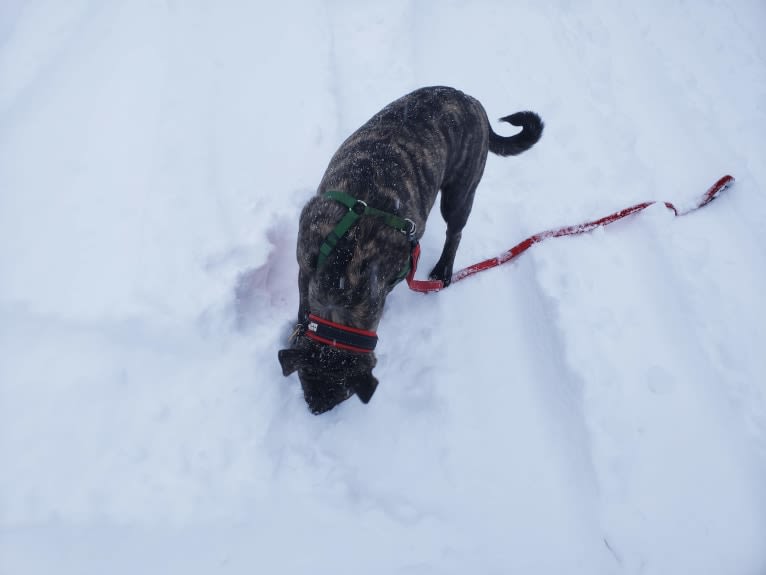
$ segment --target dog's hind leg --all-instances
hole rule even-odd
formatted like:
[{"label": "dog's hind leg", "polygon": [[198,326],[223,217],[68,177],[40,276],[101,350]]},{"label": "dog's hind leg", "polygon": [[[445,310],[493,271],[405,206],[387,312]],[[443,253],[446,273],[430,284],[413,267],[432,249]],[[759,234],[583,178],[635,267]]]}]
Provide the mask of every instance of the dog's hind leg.
[{"label": "dog's hind leg", "polygon": [[440,210],[447,226],[445,243],[440,258],[430,273],[429,278],[440,280],[444,283],[445,287],[450,284],[453,271],[453,267],[456,254],[461,238],[463,230],[471,211],[474,195],[480,179],[481,173],[478,178],[468,182],[462,182],[446,185],[441,192]]}]

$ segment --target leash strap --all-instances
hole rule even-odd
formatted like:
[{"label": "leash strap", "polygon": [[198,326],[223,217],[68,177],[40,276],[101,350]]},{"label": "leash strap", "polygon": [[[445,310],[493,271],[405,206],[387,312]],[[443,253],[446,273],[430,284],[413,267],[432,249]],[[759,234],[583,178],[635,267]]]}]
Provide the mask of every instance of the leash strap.
[{"label": "leash strap", "polygon": [[[582,224],[553,229],[533,235],[498,256],[479,262],[454,273],[451,279],[452,284],[475,274],[501,265],[513,260],[536,244],[550,238],[583,234],[608,225],[645,209],[658,202],[646,202],[626,208],[620,211],[596,220]],[[708,189],[695,206],[684,212],[680,212],[671,202],[661,202],[669,209],[673,211],[676,216],[686,215],[710,203],[722,192],[733,184],[735,180],[731,175],[724,175]],[[413,249],[412,260],[412,266],[407,277],[408,286],[414,291],[424,293],[438,292],[445,287],[441,280],[414,280],[416,268],[421,249],[417,246]]]}]

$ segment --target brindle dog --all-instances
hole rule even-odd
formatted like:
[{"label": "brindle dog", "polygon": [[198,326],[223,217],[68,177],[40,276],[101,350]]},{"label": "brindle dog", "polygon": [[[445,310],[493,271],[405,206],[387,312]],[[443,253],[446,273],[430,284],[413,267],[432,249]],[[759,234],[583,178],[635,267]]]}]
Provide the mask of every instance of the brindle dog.
[{"label": "brindle dog", "polygon": [[[447,225],[445,245],[430,277],[450,284],[454,259],[489,152],[503,156],[518,155],[533,146],[542,136],[543,123],[535,112],[519,112],[500,119],[524,130],[514,136],[502,137],[492,131],[484,108],[476,99],[449,87],[430,87],[416,90],[385,107],[345,141],[332,158],[316,194],[301,212],[297,250],[299,269],[299,296],[298,325],[290,348],[279,351],[279,358],[285,377],[297,369],[306,401],[313,414],[326,412],[355,393],[367,404],[379,383],[372,373],[376,360],[375,355],[336,348],[306,337],[309,313],[351,328],[376,331],[386,298],[408,265],[412,242],[420,239],[437,194],[441,190],[440,211]],[[350,208],[324,195],[331,190],[342,191],[376,209],[414,221],[414,231],[409,237],[374,217],[361,217],[339,241],[322,266],[318,266],[319,248]]]}]

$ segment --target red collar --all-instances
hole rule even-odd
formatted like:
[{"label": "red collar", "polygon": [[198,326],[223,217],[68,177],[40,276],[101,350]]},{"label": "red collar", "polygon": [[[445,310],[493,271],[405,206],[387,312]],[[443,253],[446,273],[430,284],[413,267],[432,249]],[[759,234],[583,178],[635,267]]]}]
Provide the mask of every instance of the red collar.
[{"label": "red collar", "polygon": [[378,339],[375,332],[338,324],[310,313],[306,327],[305,335],[313,340],[330,346],[349,351],[361,353],[370,353],[375,349]]}]

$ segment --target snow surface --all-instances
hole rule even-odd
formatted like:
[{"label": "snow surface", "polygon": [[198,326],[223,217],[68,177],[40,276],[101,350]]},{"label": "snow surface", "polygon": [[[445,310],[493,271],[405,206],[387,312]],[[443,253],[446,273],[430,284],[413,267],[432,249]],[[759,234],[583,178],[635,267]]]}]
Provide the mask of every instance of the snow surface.
[{"label": "snow surface", "polygon": [[[277,3],[126,0],[0,1],[0,574],[167,573],[378,573],[693,574],[762,575],[766,572],[766,330],[766,4],[762,1],[537,2],[315,1]],[[547,125],[542,142],[519,158],[490,158],[457,259],[457,268],[498,253],[535,232],[592,219],[644,200],[666,200],[687,206],[724,172],[737,176],[736,185],[708,208],[679,219],[660,206],[590,235],[548,241],[511,263],[426,297],[400,287],[390,296],[379,332],[379,388],[369,407],[353,399],[320,418],[308,414],[296,377],[283,379],[276,357],[297,310],[295,240],[298,215],[340,141],[382,106],[418,86],[452,85],[480,99],[493,119],[525,108],[539,112]],[[435,211],[423,242],[422,276],[439,254],[444,227]]]}]

